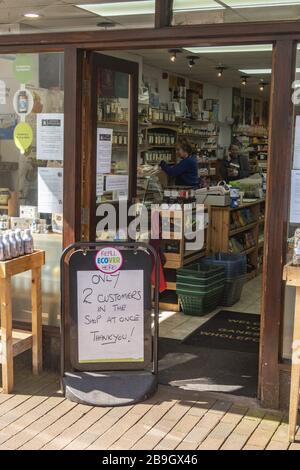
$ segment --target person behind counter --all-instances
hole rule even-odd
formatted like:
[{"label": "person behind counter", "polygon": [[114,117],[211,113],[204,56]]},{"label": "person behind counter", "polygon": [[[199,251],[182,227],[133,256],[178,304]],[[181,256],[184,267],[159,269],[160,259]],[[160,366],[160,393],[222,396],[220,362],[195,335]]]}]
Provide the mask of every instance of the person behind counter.
[{"label": "person behind counter", "polygon": [[222,162],[221,171],[222,178],[227,182],[241,179],[246,178],[250,176],[250,168],[249,161],[247,156],[240,153],[240,149],[238,145],[232,143],[229,148],[229,152]]},{"label": "person behind counter", "polygon": [[169,176],[176,177],[176,182],[174,183],[178,186],[188,186],[198,188],[199,186],[198,165],[198,161],[197,157],[193,152],[193,147],[187,139],[183,139],[178,143],[177,150],[178,154],[182,160],[177,164],[173,165],[169,165],[164,161],[161,162],[160,165],[163,171]]}]

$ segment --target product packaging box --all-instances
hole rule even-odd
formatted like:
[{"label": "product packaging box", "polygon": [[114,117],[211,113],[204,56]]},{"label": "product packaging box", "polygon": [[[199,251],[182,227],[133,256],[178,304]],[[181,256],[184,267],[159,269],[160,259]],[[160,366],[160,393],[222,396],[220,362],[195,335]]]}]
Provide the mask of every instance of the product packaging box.
[{"label": "product packaging box", "polygon": [[62,233],[63,229],[63,214],[52,213],[52,231],[55,233]]},{"label": "product packaging box", "polygon": [[19,216],[22,218],[26,218],[37,219],[38,217],[38,207],[36,206],[25,205],[21,205],[20,207]]},{"label": "product packaging box", "polygon": [[19,229],[23,230],[31,228],[34,218],[16,217],[11,217],[11,229]]}]

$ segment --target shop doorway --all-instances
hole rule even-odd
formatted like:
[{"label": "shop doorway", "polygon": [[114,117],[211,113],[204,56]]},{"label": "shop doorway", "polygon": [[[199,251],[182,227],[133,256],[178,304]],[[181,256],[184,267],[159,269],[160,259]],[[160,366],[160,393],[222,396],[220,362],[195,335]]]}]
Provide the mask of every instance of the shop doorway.
[{"label": "shop doorway", "polygon": [[[272,61],[272,45],[239,47],[139,50],[90,54],[87,69],[91,71],[91,93],[84,96],[85,108],[92,117],[84,144],[84,153],[90,144],[84,163],[93,182],[84,192],[89,210],[89,236],[110,240],[111,234],[95,228],[98,220],[95,216],[98,207],[108,202],[119,203],[122,198],[128,202],[161,202],[170,195],[168,187],[174,185],[174,180],[154,170],[162,159],[169,165],[176,164],[178,144],[183,140],[190,142],[197,157],[201,188],[215,187],[223,178],[237,187],[241,197],[236,207],[222,206],[220,201],[207,205],[206,211],[208,223],[203,247],[197,252],[184,252],[184,242],[163,237],[160,244],[166,284],[161,296],[160,341],[160,383],[198,390],[257,396],[258,382],[259,326],[261,309],[265,198],[268,158],[268,116]],[[219,252],[244,255],[246,271],[235,284],[228,273],[222,300],[215,302],[220,290],[212,288],[213,282],[208,281],[211,291],[207,288],[205,308],[199,296],[179,293],[176,275],[182,267],[189,267]],[[108,170],[96,165],[98,155],[104,165],[104,145],[100,151],[96,144],[100,130],[106,129],[112,140],[108,155],[111,160]],[[244,173],[229,163],[228,154],[233,150],[247,162]],[[219,196],[206,192],[203,201]],[[192,304],[193,312],[183,312]]]}]

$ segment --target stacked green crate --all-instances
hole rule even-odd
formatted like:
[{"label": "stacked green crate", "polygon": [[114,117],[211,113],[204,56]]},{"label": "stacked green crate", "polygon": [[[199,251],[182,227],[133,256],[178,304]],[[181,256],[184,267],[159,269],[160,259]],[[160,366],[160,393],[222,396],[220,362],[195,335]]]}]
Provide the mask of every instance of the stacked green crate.
[{"label": "stacked green crate", "polygon": [[184,314],[200,316],[204,315],[215,309],[219,304],[224,290],[225,272],[223,267],[211,266],[200,263],[196,263],[189,266],[178,269],[176,279],[176,291]]}]

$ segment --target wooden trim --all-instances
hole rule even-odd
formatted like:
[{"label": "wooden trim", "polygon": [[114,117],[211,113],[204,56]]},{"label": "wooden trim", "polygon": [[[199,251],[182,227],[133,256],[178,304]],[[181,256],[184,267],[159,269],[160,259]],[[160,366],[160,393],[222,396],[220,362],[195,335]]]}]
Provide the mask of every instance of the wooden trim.
[{"label": "wooden trim", "polygon": [[232,23],[192,25],[168,27],[153,29],[135,29],[108,31],[97,31],[53,33],[9,35],[0,36],[0,52],[30,52],[39,50],[48,51],[58,51],[65,45],[75,45],[80,48],[104,50],[123,49],[135,49],[147,47],[156,48],[173,47],[189,45],[221,45],[240,44],[264,42],[271,42],[281,39],[291,39],[300,40],[300,23],[293,21],[273,21],[275,22]]},{"label": "wooden trim", "polygon": [[155,0],[155,28],[161,28],[170,26],[172,21],[173,13],[173,0]]},{"label": "wooden trim", "polygon": [[128,200],[131,204],[136,196],[137,180],[136,176],[137,174],[137,163],[138,141],[138,95],[139,79],[139,75],[138,64],[136,68],[130,75],[129,84],[130,89],[129,94],[130,109],[129,120],[129,144],[128,148],[129,154],[128,169],[129,179],[129,183]]},{"label": "wooden trim", "polygon": [[[282,274],[285,262],[286,243],[288,222],[290,173],[292,157],[293,118],[292,89],[291,85],[295,75],[296,43],[290,40],[279,40],[275,45],[273,52],[273,69],[271,87],[271,102],[268,171],[266,206],[264,263],[263,272],[263,287],[260,362],[260,396],[264,405],[271,408],[279,408],[279,375],[278,362],[281,350],[280,346],[282,315],[284,304],[284,285],[282,279]],[[278,192],[278,182],[283,190]]]},{"label": "wooden trim", "polygon": [[81,128],[81,104],[82,82],[81,64],[82,58],[82,51],[78,50],[75,46],[67,46],[64,51],[64,71],[65,79],[64,102],[64,166],[64,187],[63,191],[64,197],[63,245],[65,247],[75,242],[80,240],[81,234],[81,134],[79,131]]}]

